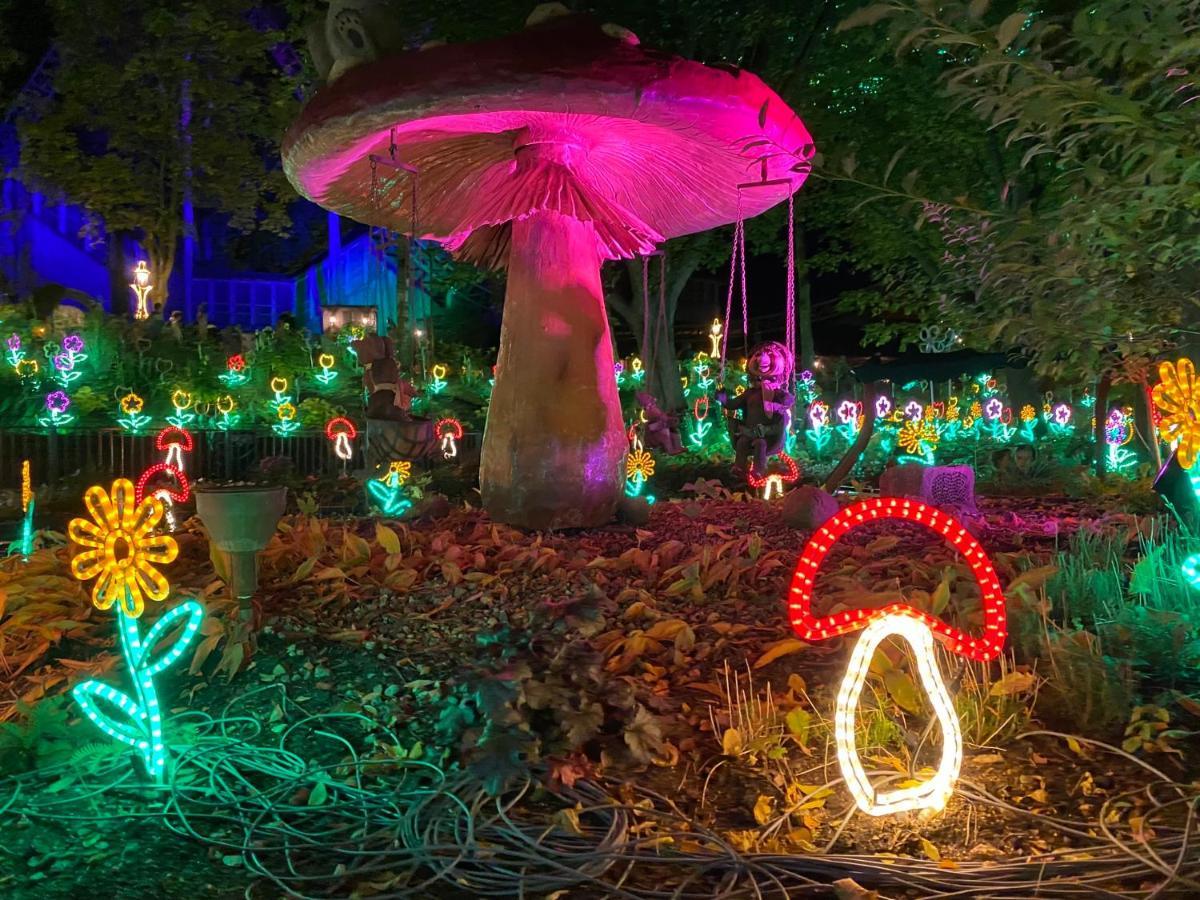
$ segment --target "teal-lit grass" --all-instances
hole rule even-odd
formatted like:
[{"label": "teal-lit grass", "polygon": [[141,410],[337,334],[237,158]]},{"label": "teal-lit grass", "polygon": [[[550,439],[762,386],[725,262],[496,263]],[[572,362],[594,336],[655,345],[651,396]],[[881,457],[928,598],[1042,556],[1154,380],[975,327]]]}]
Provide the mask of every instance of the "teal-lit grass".
[{"label": "teal-lit grass", "polygon": [[411,508],[412,502],[407,497],[402,483],[396,473],[389,472],[380,479],[374,479],[367,482],[366,490],[369,500],[384,516],[401,516]]},{"label": "teal-lit grass", "polygon": [[[183,654],[199,630],[204,614],[204,608],[195,600],[187,600],[164,613],[143,638],[137,619],[125,615],[121,604],[117,604],[118,634],[134,690],[133,696],[102,682],[91,679],[73,687],[72,695],[90,721],[110,738],[130,746],[139,752],[148,775],[157,782],[162,782],[166,769],[166,746],[164,742],[162,713],[153,677],[173,665]],[[152,660],[151,654],[171,630],[180,625],[182,629],[173,643]]]}]

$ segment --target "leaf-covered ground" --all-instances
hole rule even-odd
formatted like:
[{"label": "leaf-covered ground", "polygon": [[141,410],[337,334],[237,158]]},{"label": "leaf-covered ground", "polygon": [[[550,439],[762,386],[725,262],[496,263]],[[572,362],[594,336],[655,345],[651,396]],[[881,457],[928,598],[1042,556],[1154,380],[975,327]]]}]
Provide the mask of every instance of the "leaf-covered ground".
[{"label": "leaf-covered ground", "polygon": [[[854,813],[837,773],[830,733],[833,700],[851,639],[810,646],[790,637],[784,613],[785,586],[807,535],[784,526],[777,507],[728,497],[657,504],[645,527],[615,526],[570,534],[530,535],[494,523],[470,508],[410,523],[289,517],[263,557],[261,594],[252,610],[240,610],[211,568],[202,534],[186,534],[172,573],[180,594],[198,595],[210,610],[190,670],[163,677],[174,710],[257,718],[268,742],[301,712],[354,715],[362,751],[383,759],[431,762],[498,792],[531,772],[546,797],[546,827],[579,830],[567,799],[582,784],[600,785],[635,808],[656,804],[639,791],[653,791],[675,804],[668,818],[648,815],[634,826],[637,837],[681,853],[693,851],[680,829],[708,830],[741,852],[800,854],[901,854],[946,869],[1010,858],[1087,859],[1107,826],[1143,843],[1174,816],[1141,790],[1150,777],[1133,756],[1048,734],[1017,738],[1053,710],[1053,675],[1028,662],[1048,633],[1052,605],[1042,590],[1071,531],[1134,535],[1141,524],[1131,516],[1063,498],[982,501],[973,529],[991,553],[1008,592],[1016,660],[989,669],[942,657],[968,741],[963,794],[938,815],[873,819]],[[0,765],[6,774],[75,760],[83,773],[106,755],[93,732],[56,696],[81,677],[123,678],[107,615],[93,609],[66,571],[67,547],[4,563],[0,599],[0,661],[5,671]],[[220,896],[255,880],[240,855],[127,820],[98,828],[85,817],[61,831],[27,819],[11,830],[4,849],[14,862],[10,889],[29,879],[49,896],[70,896],[98,872],[114,878],[123,860],[150,854],[190,873],[187,888],[161,881],[163,895]],[[903,598],[971,629],[981,620],[973,581],[952,550],[919,528],[883,523],[854,534],[834,550],[818,587],[818,608],[880,605]],[[893,648],[877,657],[860,716],[859,742],[867,759],[902,783],[936,761],[937,743],[903,652]],[[1157,726],[1157,705],[1130,750],[1185,782],[1176,745],[1187,736]],[[388,893],[388,878],[349,878],[332,895]],[[1114,731],[1082,737],[1121,741],[1121,720]]]}]

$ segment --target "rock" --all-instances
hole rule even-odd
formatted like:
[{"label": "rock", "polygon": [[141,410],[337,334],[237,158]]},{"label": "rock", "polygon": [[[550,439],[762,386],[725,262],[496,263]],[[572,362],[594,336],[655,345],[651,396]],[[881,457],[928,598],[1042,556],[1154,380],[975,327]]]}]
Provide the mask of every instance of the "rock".
[{"label": "rock", "polygon": [[788,527],[808,531],[813,531],[838,512],[839,504],[832,496],[820,488],[812,485],[802,485],[784,496],[781,513],[784,522]]},{"label": "rock", "polygon": [[882,496],[908,497],[918,499],[935,507],[954,513],[958,512],[974,515],[977,511],[974,492],[975,476],[973,468],[965,465],[955,466],[927,466],[913,463],[894,466],[885,470],[880,480],[880,491]]},{"label": "rock", "polygon": [[452,507],[449,501],[444,495],[434,493],[426,495],[417,508],[414,518],[430,520],[443,518],[451,512]]},{"label": "rock", "polygon": [[618,517],[620,521],[630,525],[639,526],[648,524],[651,514],[651,505],[643,497],[632,497],[624,496],[618,504]]}]

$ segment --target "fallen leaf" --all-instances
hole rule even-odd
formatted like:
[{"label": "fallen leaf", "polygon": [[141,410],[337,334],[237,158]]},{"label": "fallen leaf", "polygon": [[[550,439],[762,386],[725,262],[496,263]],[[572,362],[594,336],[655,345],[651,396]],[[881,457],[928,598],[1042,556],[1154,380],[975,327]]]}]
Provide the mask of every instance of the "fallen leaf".
[{"label": "fallen leaf", "polygon": [[769,645],[766,652],[754,663],[753,668],[759,669],[784,656],[804,650],[809,646],[806,642],[793,638],[787,638]]}]

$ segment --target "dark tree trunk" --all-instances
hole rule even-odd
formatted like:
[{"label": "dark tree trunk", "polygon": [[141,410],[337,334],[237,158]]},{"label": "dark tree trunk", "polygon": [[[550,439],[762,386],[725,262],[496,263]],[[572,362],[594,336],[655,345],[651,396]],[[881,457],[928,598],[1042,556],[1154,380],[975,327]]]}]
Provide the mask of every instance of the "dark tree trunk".
[{"label": "dark tree trunk", "polygon": [[873,435],[875,424],[875,417],[872,413],[880,388],[879,383],[873,382],[865,386],[863,408],[866,413],[863,417],[864,423],[857,436],[855,441],[847,450],[843,457],[827,477],[823,489],[832,494],[849,474],[869,443]]},{"label": "dark tree trunk", "polygon": [[1111,374],[1105,373],[1098,381],[1095,398],[1095,404],[1093,408],[1095,424],[1093,429],[1094,445],[1094,461],[1096,475],[1101,481],[1105,481],[1107,475],[1106,458],[1107,445],[1105,439],[1105,426],[1109,393],[1112,382]]}]

